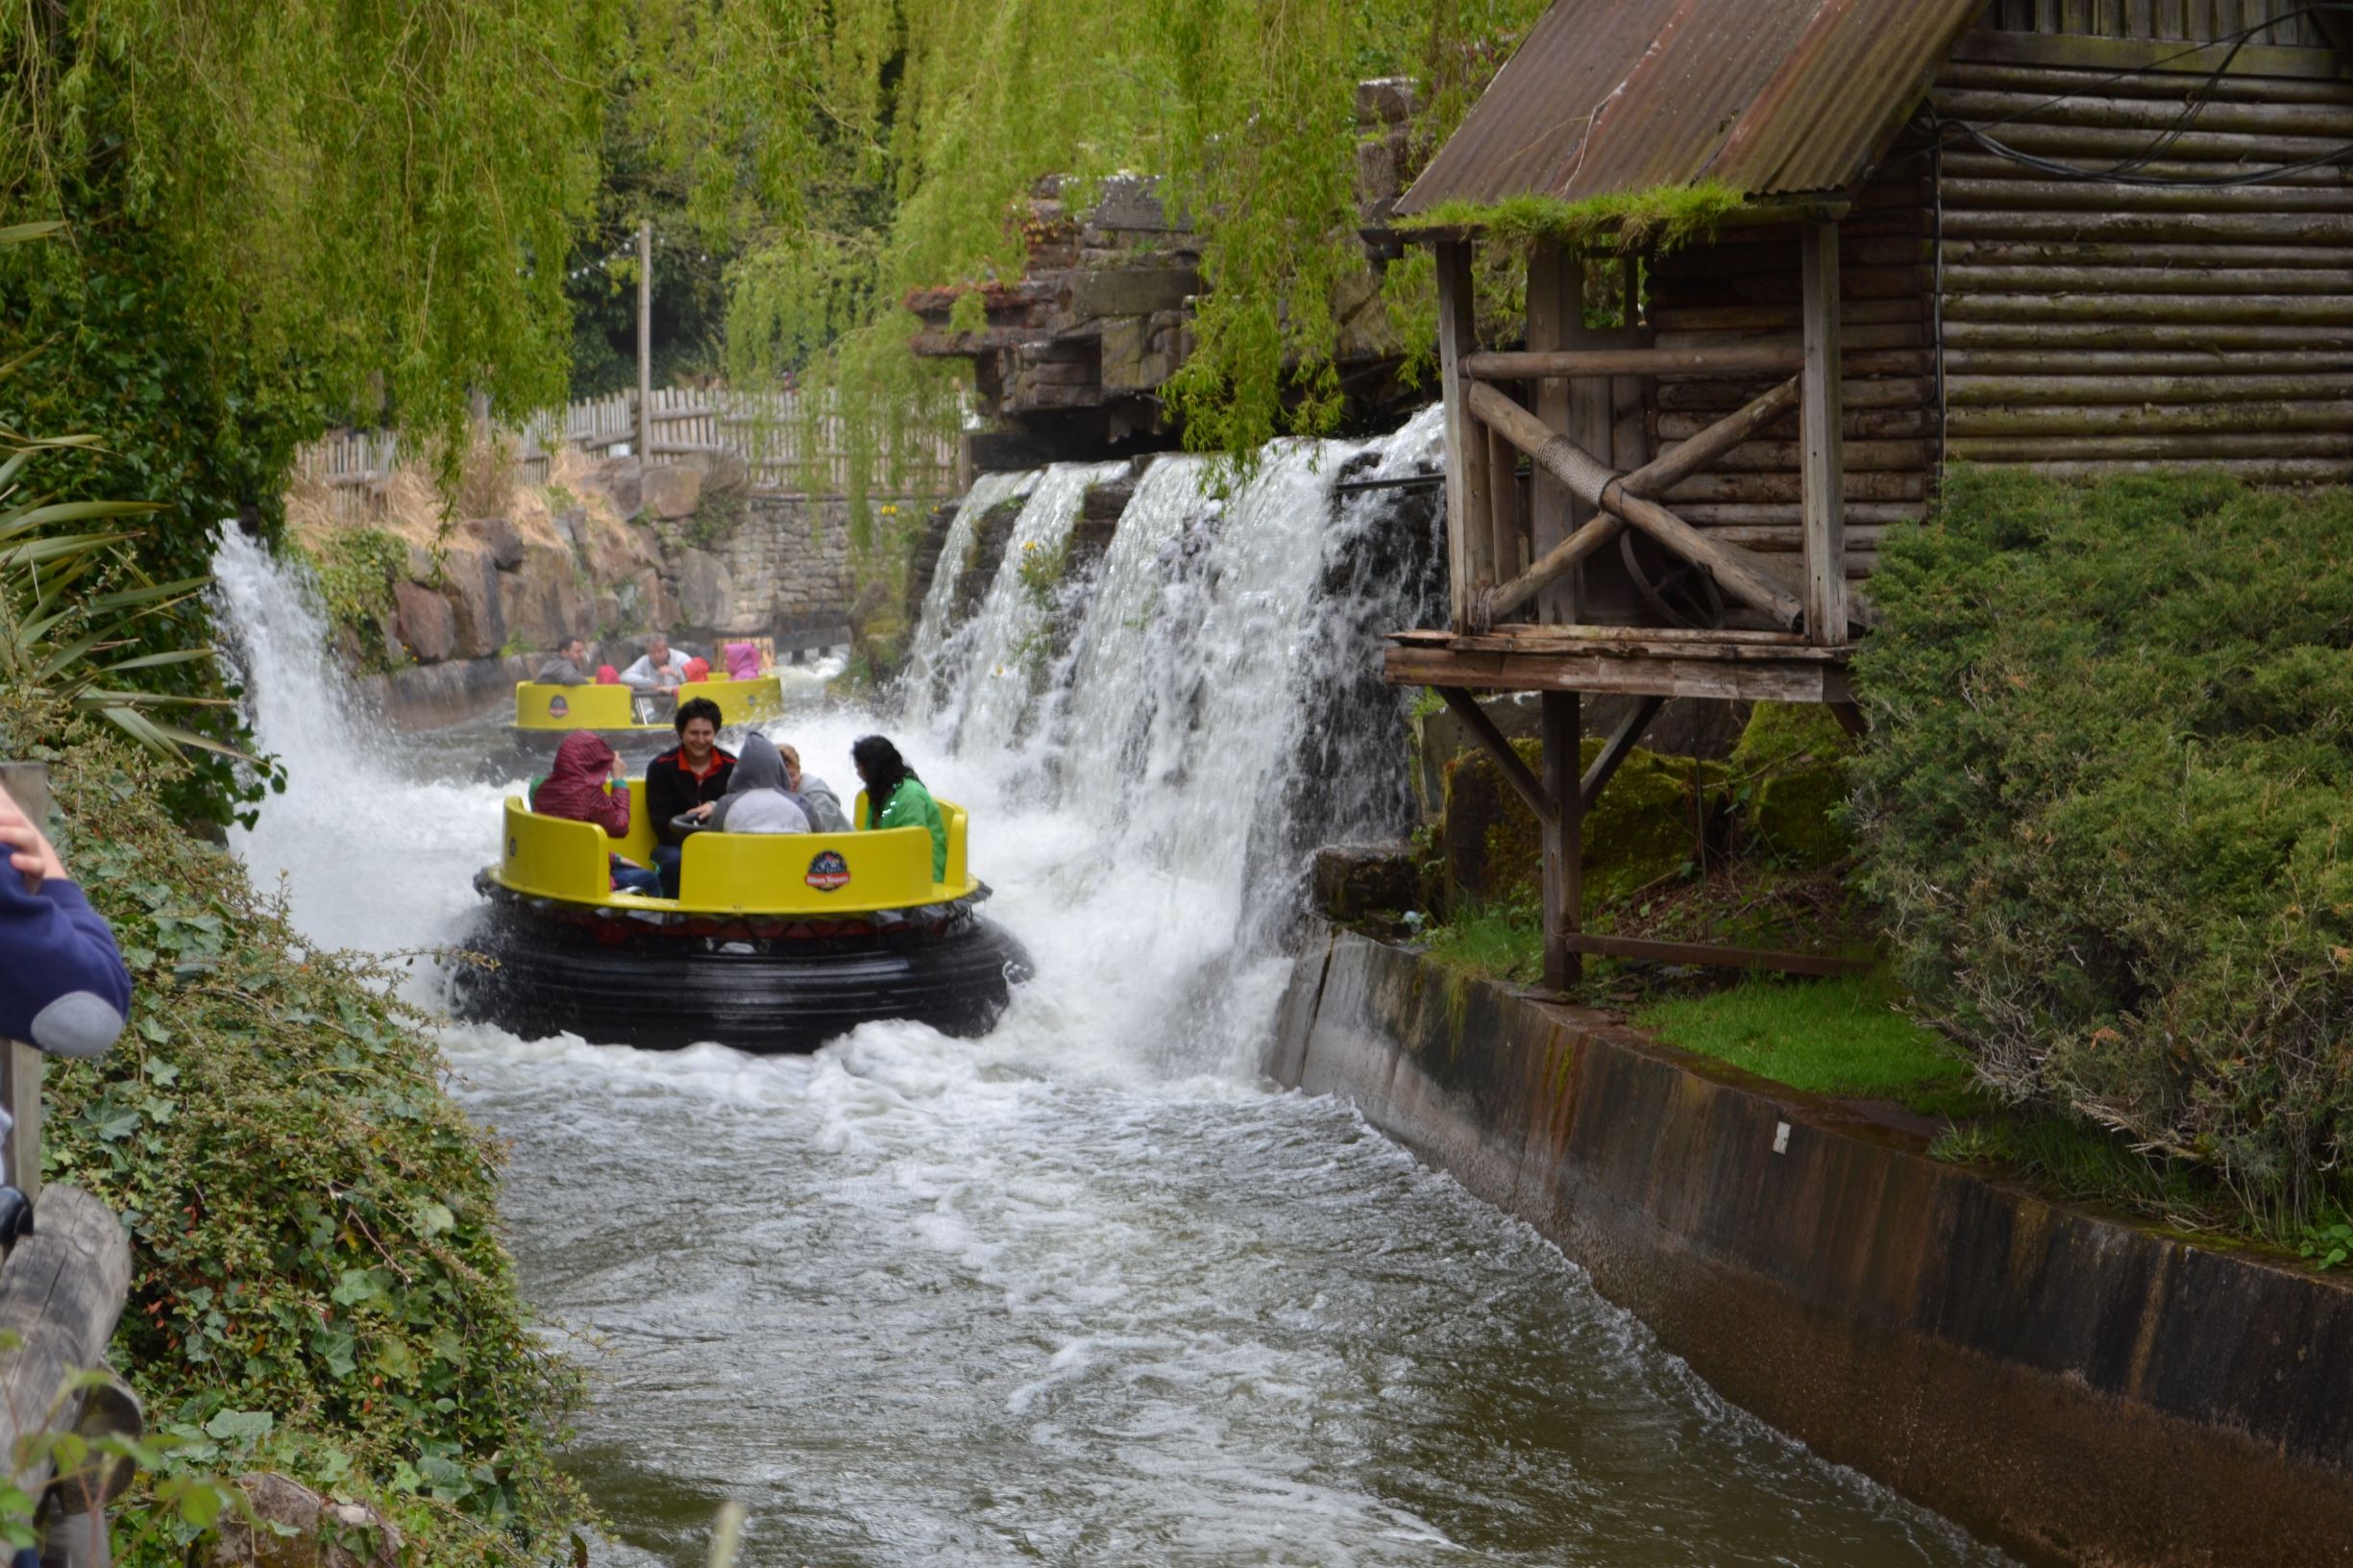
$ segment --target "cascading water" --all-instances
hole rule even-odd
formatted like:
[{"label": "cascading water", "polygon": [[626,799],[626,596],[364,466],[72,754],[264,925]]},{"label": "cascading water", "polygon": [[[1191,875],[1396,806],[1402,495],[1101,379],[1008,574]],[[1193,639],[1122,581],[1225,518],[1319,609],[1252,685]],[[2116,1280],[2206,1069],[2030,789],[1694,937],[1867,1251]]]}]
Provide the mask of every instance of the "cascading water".
[{"label": "cascading water", "polygon": [[[598,1388],[573,1463],[622,1536],[610,1561],[699,1563],[717,1499],[747,1503],[746,1563],[1434,1563],[1889,1565],[1998,1561],[1942,1525],[1726,1409],[1545,1243],[1418,1165],[1331,1102],[1266,1092],[1252,1068],[1287,966],[1275,950],[1306,842],[1402,822],[1402,709],[1378,679],[1378,630],[1411,621],[1436,584],[1427,490],[1335,491],[1340,479],[1409,479],[1436,459],[1434,415],[1381,442],[1280,445],[1223,501],[1204,495],[1190,458],[1151,464],[1101,556],[1051,585],[1020,562],[1062,548],[1097,466],[985,478],[957,517],[930,589],[903,718],[807,706],[766,727],[848,794],[848,741],[887,727],[937,791],[973,809],[973,863],[1042,970],[988,1040],[953,1042],[913,1024],[870,1024],[813,1058],[752,1060],[712,1045],[667,1055],[465,1028],[445,1036],[462,1096],[513,1148],[505,1212],[529,1294],[575,1337]],[[470,876],[494,851],[501,788],[468,783],[494,728],[402,739],[351,714],[302,585],[233,533],[220,550],[221,602],[263,740],[290,776],[236,847],[264,881],[284,874],[297,919],[323,941],[385,952],[447,941],[474,904]],[[986,586],[966,576],[991,513],[1005,555]]]}]

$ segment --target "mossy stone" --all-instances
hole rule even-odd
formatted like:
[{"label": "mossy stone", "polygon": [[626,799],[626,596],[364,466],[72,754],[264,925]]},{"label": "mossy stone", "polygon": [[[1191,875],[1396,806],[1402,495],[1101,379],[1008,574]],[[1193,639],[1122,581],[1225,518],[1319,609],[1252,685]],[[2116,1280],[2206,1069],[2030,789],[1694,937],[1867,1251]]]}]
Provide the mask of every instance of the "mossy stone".
[{"label": "mossy stone", "polygon": [[1758,702],[1730,756],[1732,772],[1743,780],[1743,820],[1752,838],[1769,856],[1790,866],[1816,869],[1832,865],[1851,854],[1854,842],[1840,811],[1851,791],[1849,767],[1855,746],[1825,705]]},{"label": "mossy stone", "polygon": [[[1635,748],[1626,760],[1583,822],[1584,906],[1589,911],[1671,875],[1694,858],[1695,829],[1717,808],[1722,778],[1721,767]],[[1541,837],[1537,821],[1492,760],[1480,750],[1455,757],[1445,768],[1445,814],[1439,832],[1450,909],[1537,903],[1541,893]],[[1513,747],[1533,772],[1541,769],[1541,743],[1520,739]],[[1605,743],[1597,737],[1583,742],[1581,768],[1590,766]]]}]

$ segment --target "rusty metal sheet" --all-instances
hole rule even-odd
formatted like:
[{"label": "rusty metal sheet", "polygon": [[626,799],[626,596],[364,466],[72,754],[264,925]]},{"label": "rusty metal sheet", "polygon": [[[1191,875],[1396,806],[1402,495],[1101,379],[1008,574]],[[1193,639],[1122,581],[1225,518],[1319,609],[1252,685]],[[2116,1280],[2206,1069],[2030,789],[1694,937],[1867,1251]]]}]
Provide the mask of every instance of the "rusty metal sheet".
[{"label": "rusty metal sheet", "polygon": [[1487,204],[1517,195],[1544,195],[1573,201],[1714,177],[1752,196],[1831,190],[1849,186],[1866,173],[1924,94],[1930,76],[1984,0],[1556,0],[1398,206],[1400,214],[1422,213],[1449,200]]}]

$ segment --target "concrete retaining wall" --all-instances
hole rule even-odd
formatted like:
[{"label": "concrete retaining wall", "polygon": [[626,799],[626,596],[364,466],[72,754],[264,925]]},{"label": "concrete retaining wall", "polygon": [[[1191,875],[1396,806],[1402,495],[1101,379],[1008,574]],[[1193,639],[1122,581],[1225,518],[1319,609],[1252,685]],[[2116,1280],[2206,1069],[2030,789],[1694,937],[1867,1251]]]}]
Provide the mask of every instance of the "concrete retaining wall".
[{"label": "concrete retaining wall", "polygon": [[1840,1107],[1663,1047],[1602,1018],[1450,974],[1414,954],[1313,921],[1264,1067],[1278,1082],[1352,1100],[1369,1120],[1484,1198],[1534,1224],[1725,1395],[1834,1460],[1851,1465],[2033,1560],[2105,1565],[2353,1565],[2353,1286],[2266,1262],[2188,1244],[2064,1207],[1926,1157],[1919,1141]]}]

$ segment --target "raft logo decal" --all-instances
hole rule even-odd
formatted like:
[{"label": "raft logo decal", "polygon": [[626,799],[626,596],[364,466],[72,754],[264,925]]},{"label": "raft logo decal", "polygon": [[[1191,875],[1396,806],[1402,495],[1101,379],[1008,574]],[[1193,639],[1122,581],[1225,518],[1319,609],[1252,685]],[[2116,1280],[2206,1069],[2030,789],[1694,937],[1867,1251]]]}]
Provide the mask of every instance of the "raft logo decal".
[{"label": "raft logo decal", "polygon": [[569,702],[561,694],[551,696],[548,704],[548,714],[553,718],[562,718],[569,715]]},{"label": "raft logo decal", "polygon": [[837,850],[825,849],[813,857],[804,879],[807,885],[822,893],[831,893],[848,884],[851,876],[846,861]]}]

